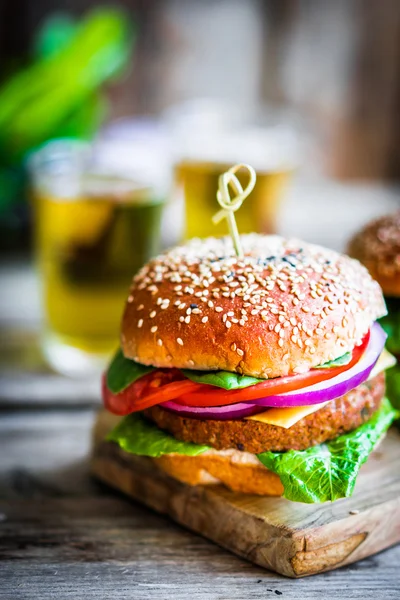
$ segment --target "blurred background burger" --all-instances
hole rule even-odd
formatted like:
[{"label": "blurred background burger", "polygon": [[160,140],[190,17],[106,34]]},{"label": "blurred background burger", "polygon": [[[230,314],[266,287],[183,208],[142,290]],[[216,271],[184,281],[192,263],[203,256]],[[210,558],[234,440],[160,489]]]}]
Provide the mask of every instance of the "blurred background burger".
[{"label": "blurred background burger", "polygon": [[[396,356],[398,362],[400,357],[400,211],[371,221],[351,239],[348,250],[350,255],[357,259],[367,267],[371,275],[380,285],[384,293],[388,314],[379,321],[388,335],[387,344],[388,350]],[[395,405],[400,407],[400,367],[398,363],[387,372],[387,391],[391,400]]]}]

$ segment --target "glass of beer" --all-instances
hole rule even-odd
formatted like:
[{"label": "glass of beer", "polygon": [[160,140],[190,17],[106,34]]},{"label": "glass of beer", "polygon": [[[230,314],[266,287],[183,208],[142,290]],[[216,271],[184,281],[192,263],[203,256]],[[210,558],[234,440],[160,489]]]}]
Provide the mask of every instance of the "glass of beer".
[{"label": "glass of beer", "polygon": [[[183,199],[185,209],[185,238],[228,234],[228,226],[225,218],[217,225],[212,224],[211,218],[218,210],[216,199],[219,176],[233,165],[239,163],[247,163],[255,168],[257,175],[257,182],[254,190],[235,215],[239,233],[259,232],[266,233],[276,233],[280,205],[289,182],[297,166],[292,144],[287,132],[256,128],[240,128],[234,132],[219,131],[214,134],[209,132],[196,136],[190,136],[190,145],[183,148],[181,156],[175,167],[175,183],[179,194]],[[244,187],[247,183],[238,172],[238,177]]]},{"label": "glass of beer", "polygon": [[93,148],[75,141],[62,140],[51,142],[37,152],[32,160],[33,188],[37,261],[42,289],[44,313],[43,350],[48,361],[57,371],[74,376],[85,375],[99,370],[117,345],[122,307],[133,275],[146,261],[158,251],[161,218],[165,194],[151,182],[143,180],[140,174],[128,175],[111,171],[97,160]]}]

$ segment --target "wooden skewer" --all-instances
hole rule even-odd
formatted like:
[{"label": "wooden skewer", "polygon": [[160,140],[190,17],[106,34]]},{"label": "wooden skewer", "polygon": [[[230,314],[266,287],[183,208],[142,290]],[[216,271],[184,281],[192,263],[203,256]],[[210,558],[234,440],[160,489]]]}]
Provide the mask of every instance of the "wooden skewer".
[{"label": "wooden skewer", "polygon": [[[228,223],[229,231],[232,238],[234,247],[236,254],[239,258],[243,257],[243,251],[237,226],[234,214],[241,206],[243,202],[249,195],[255,186],[256,180],[256,174],[254,169],[250,165],[244,164],[239,164],[233,166],[219,177],[219,188],[217,192],[217,200],[221,208],[212,218],[213,224],[218,224],[222,219],[226,218]],[[249,182],[244,190],[242,186],[235,174],[241,169],[246,169],[249,173]],[[236,195],[231,198],[230,193],[230,187]]]}]

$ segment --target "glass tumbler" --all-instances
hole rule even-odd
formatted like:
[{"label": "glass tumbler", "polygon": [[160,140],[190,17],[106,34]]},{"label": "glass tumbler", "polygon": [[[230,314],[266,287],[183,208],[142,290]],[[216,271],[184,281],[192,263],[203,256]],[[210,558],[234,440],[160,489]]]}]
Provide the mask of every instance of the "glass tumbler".
[{"label": "glass tumbler", "polygon": [[49,363],[59,372],[73,376],[81,376],[100,371],[111,353],[118,344],[120,321],[124,303],[132,277],[149,258],[156,254],[159,248],[161,218],[165,196],[164,190],[144,178],[149,172],[128,172],[115,168],[115,156],[111,168],[101,156],[103,150],[77,141],[57,140],[44,145],[32,158],[31,163],[37,265],[42,289],[44,321],[42,339],[42,348]]}]

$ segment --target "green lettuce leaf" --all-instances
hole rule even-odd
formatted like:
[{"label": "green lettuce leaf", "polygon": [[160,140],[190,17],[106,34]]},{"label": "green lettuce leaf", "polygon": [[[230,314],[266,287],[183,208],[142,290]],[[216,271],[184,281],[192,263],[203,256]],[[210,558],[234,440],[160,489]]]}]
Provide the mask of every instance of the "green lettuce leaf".
[{"label": "green lettuce leaf", "polygon": [[120,348],[116,353],[109,366],[106,375],[106,381],[108,389],[114,394],[120,393],[135,381],[153,371],[154,367],[143,365],[132,360],[125,358]]},{"label": "green lettuce leaf", "polygon": [[329,361],[323,364],[316,367],[314,368],[324,368],[339,367],[344,366],[350,363],[352,358],[352,352],[348,352],[346,353],[340,357],[331,361]]},{"label": "green lettuce leaf", "polygon": [[399,308],[394,307],[398,305],[393,305],[393,302],[387,301],[389,313],[385,316],[379,320],[379,322],[387,334],[388,336],[386,343],[386,349],[393,354],[400,354],[400,312]]},{"label": "green lettuce leaf", "polygon": [[386,371],[386,394],[392,404],[396,409],[400,409],[400,364],[395,365]]},{"label": "green lettuce leaf", "polygon": [[352,495],[359,470],[391,424],[397,413],[385,397],[380,408],[369,421],[352,432],[341,436],[330,442],[301,451],[292,450],[284,453],[272,452],[267,452],[257,455],[260,461],[270,470],[279,475],[284,487],[284,497],[293,501],[308,503],[317,503],[335,500]]},{"label": "green lettuce leaf", "polygon": [[186,369],[181,372],[189,379],[197,383],[211,385],[228,390],[242,389],[265,381],[265,379],[261,379],[248,376],[243,376],[236,373],[224,371],[208,371],[186,370]]},{"label": "green lettuce leaf", "polygon": [[106,439],[116,443],[124,450],[132,454],[157,458],[165,454],[176,453],[191,456],[196,456],[210,449],[209,447],[187,442],[180,441],[176,439],[170,434],[160,429],[154,424],[147,420],[139,413],[128,415],[128,416],[121,420],[118,424],[109,434]]}]

